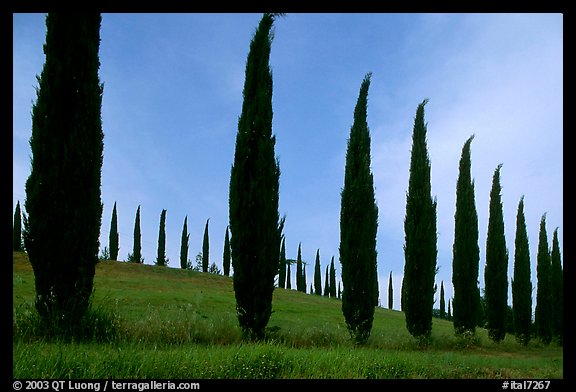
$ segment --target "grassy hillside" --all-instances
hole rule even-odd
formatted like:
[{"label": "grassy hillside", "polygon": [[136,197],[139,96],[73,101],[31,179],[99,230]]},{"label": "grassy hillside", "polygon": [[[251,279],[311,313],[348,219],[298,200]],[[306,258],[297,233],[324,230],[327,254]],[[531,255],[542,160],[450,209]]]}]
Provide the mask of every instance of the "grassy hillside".
[{"label": "grassy hillside", "polygon": [[33,329],[34,274],[24,253],[13,253],[14,334],[13,371],[16,378],[187,378],[516,378],[563,378],[562,348],[555,346],[543,347],[536,341],[523,348],[509,335],[500,345],[490,341],[485,330],[479,329],[473,342],[454,337],[452,322],[434,319],[431,345],[420,348],[406,330],[403,312],[377,308],[371,337],[365,347],[354,347],[350,340],[341,311],[341,301],[277,288],[274,293],[273,313],[269,323],[269,339],[263,343],[249,344],[242,342],[235,312],[235,301],[231,278],[171,268],[107,261],[97,266],[93,308],[110,321],[115,336],[105,342],[66,343],[43,340]]}]

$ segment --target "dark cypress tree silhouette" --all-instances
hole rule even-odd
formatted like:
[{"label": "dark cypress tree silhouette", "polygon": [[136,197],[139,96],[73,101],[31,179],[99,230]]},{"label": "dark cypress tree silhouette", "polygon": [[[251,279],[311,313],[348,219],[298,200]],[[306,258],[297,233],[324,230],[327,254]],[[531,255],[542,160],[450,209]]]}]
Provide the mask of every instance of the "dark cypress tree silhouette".
[{"label": "dark cypress tree silhouette", "polygon": [[144,263],[144,259],[141,253],[141,241],[140,218],[140,206],[138,206],[135,219],[133,235],[134,239],[133,246],[133,252],[130,254],[128,254],[128,261],[136,263]]},{"label": "dark cypress tree silhouette", "polygon": [[444,299],[445,294],[443,285],[443,281],[441,281],[440,294],[440,310],[439,314],[441,319],[445,319],[446,318],[445,297]]},{"label": "dark cypress tree silhouette", "polygon": [[207,219],[203,236],[202,258],[202,272],[208,272],[209,270],[209,236],[208,232],[209,228],[209,219]]},{"label": "dark cypress tree silhouette", "polygon": [[535,315],[536,336],[541,340],[543,344],[547,345],[551,342],[552,334],[552,312],[551,267],[551,262],[545,225],[546,213],[541,217],[537,258],[537,289]]},{"label": "dark cypress tree silhouette", "polygon": [[330,266],[326,265],[325,274],[325,279],[323,295],[326,297],[329,297],[330,293],[329,272],[329,267]]},{"label": "dark cypress tree silhouette", "polygon": [[291,263],[289,261],[287,264],[286,285],[286,289],[291,289],[291,266],[290,268]]},{"label": "dark cypress tree silhouette", "polygon": [[431,197],[430,161],[428,156],[426,139],[427,127],[424,121],[424,108],[428,100],[424,100],[417,108],[413,132],[409,182],[406,200],[406,214],[404,223],[405,233],[405,243],[404,247],[405,261],[402,295],[402,302],[406,318],[406,326],[411,335],[419,339],[426,339],[430,336],[432,327],[432,313],[434,301],[434,293],[437,251],[436,210],[436,201]]},{"label": "dark cypress tree silhouette", "polygon": [[109,237],[109,242],[110,260],[117,260],[119,251],[119,237],[117,225],[117,212],[116,203],[115,201],[112,214],[110,230]]},{"label": "dark cypress tree silhouette", "polygon": [[28,216],[24,234],[24,241],[35,275],[36,307],[43,321],[52,321],[46,327],[65,330],[76,326],[88,310],[98,256],[102,209],[101,196],[101,170],[103,158],[103,137],[101,114],[103,87],[99,80],[99,48],[101,15],[96,13],[87,14],[49,13],[46,18],[47,33],[44,51],[46,58],[41,75],[38,79],[37,99],[32,109],[32,133],[30,144],[32,152],[31,171],[26,183],[26,199],[25,206]]},{"label": "dark cypress tree silhouette", "polygon": [[302,266],[302,292],[305,293],[307,292],[306,269],[306,265],[303,261]]},{"label": "dark cypress tree silhouette", "polygon": [[392,272],[390,271],[389,279],[388,292],[388,309],[392,310],[393,308],[393,291],[392,276]]},{"label": "dark cypress tree silhouette", "polygon": [[231,172],[229,201],[232,259],[237,316],[245,337],[249,339],[262,339],[272,311],[272,298],[274,287],[274,279],[277,272],[280,248],[284,219],[280,219],[278,211],[280,167],[274,153],[275,137],[272,133],[272,94],[273,84],[269,61],[273,32],[271,31],[276,15],[266,13],[262,18],[251,42],[246,64],[242,111],[238,123],[238,131],[236,140],[234,161]]},{"label": "dark cypress tree silhouette", "polygon": [[223,272],[225,276],[230,276],[230,272],[231,254],[230,248],[229,229],[227,225],[226,229],[224,245],[223,254]]},{"label": "dark cypress tree silhouette", "polygon": [[315,264],[314,281],[314,294],[318,295],[322,295],[321,276],[320,257],[319,252],[319,248],[317,251]]},{"label": "dark cypress tree silhouette", "polygon": [[188,261],[189,243],[189,239],[190,235],[187,229],[187,216],[185,216],[182,232],[181,238],[180,257],[180,265],[181,269],[186,269],[190,268]]},{"label": "dark cypress tree silhouette", "polygon": [[471,158],[470,147],[474,134],[464,144],[459,164],[459,171],[456,194],[455,229],[453,249],[452,279],[454,291],[452,303],[452,311],[455,333],[460,335],[466,332],[474,334],[480,310],[480,291],[478,285],[479,261],[478,228],[478,219],[475,205],[474,184],[471,175]]},{"label": "dark cypress tree silhouette", "polygon": [[487,327],[489,336],[493,341],[498,342],[502,341],[505,337],[506,331],[506,318],[508,306],[508,278],[507,274],[508,266],[508,252],[506,246],[504,224],[503,209],[501,197],[500,172],[502,165],[501,163],[495,170],[493,177],[492,186],[490,194],[489,213],[486,248],[485,284],[486,314]]},{"label": "dark cypress tree silhouette", "polygon": [[336,276],[336,273],[334,263],[334,256],[332,256],[330,266],[330,280],[329,287],[330,289],[329,294],[331,298],[337,298]]},{"label": "dark cypress tree silhouette", "polygon": [[286,261],[285,242],[285,238],[286,237],[282,236],[282,243],[280,252],[279,265],[279,270],[278,287],[283,288],[287,287],[286,286],[286,267],[287,269]]},{"label": "dark cypress tree silhouette", "polygon": [[563,274],[563,270],[561,262],[561,257],[558,236],[558,228],[555,228],[553,235],[553,241],[551,255],[551,287],[552,321],[551,330],[553,338],[561,345],[563,344]]},{"label": "dark cypress tree silhouette", "polygon": [[306,291],[305,282],[303,278],[303,267],[301,253],[301,244],[300,242],[298,249],[296,267],[297,267],[296,272],[296,290],[301,292],[305,292]]},{"label": "dark cypress tree silhouette", "polygon": [[166,257],[165,247],[166,235],[165,231],[166,213],[166,209],[163,209],[161,213],[159,226],[158,245],[157,252],[157,256],[155,264],[159,266],[165,266],[169,263]]},{"label": "dark cypress tree silhouette", "polygon": [[448,300],[447,311],[447,319],[450,320],[452,319],[451,308],[451,302],[452,301]]},{"label": "dark cypress tree silhouette", "polygon": [[532,293],[531,272],[529,246],[524,211],[524,197],[522,196],[519,203],[517,212],[516,225],[513,278],[512,282],[513,320],[514,329],[516,340],[523,345],[527,345],[531,337],[532,311]]},{"label": "dark cypress tree silhouette", "polygon": [[342,266],[342,280],[344,288],[342,302],[342,310],[349,331],[356,344],[364,344],[370,336],[375,308],[378,304],[377,281],[377,261],[376,242],[378,211],[375,200],[373,177],[371,171],[370,134],[367,122],[367,102],[371,73],[368,73],[363,80],[354,112],[354,118],[347,147],[344,185],[341,196],[340,233],[340,259]]},{"label": "dark cypress tree silhouette", "polygon": [[22,242],[22,229],[21,210],[19,200],[17,203],[14,213],[13,224],[13,251],[23,251]]}]

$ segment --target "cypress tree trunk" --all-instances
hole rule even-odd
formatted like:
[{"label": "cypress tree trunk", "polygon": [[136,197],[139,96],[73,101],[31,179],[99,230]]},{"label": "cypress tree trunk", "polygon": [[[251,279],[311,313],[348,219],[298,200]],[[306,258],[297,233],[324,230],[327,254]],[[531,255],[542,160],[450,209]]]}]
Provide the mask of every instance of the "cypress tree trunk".
[{"label": "cypress tree trunk", "polygon": [[273,34],[271,30],[275,18],[274,14],[264,14],[252,39],[246,64],[242,111],[238,124],[234,161],[231,172],[229,197],[232,261],[234,272],[234,286],[238,319],[245,336],[250,339],[261,339],[272,312],[272,298],[274,287],[274,279],[277,272],[282,231],[284,220],[279,218],[278,209],[280,168],[274,152],[275,138],[272,133],[272,92],[273,86],[269,60]]},{"label": "cypress tree trunk", "polygon": [[283,235],[282,240],[282,242],[280,254],[279,265],[279,275],[278,286],[281,288],[285,288],[286,284],[286,268],[287,268],[286,264],[285,243],[285,239]]},{"label": "cypress tree trunk", "polygon": [[336,276],[336,273],[334,263],[334,257],[333,255],[331,259],[330,270],[330,281],[329,286],[330,290],[329,294],[331,298],[337,298]]},{"label": "cypress tree trunk", "polygon": [[113,208],[109,237],[110,260],[117,260],[119,251],[119,237],[117,225],[117,216],[116,201]]},{"label": "cypress tree trunk", "polygon": [[320,261],[319,248],[317,251],[315,264],[314,283],[314,294],[318,295],[322,295],[321,278],[321,272]]},{"label": "cypress tree trunk", "polygon": [[161,213],[160,220],[159,228],[158,243],[157,254],[156,265],[161,266],[167,266],[167,261],[165,251],[165,240],[166,238],[165,231],[166,211],[164,208]]},{"label": "cypress tree trunk", "polygon": [[551,255],[551,278],[552,316],[552,335],[558,342],[561,346],[563,343],[563,273],[559,243],[558,238],[558,228],[555,228],[553,235],[553,241]]},{"label": "cypress tree trunk", "polygon": [[487,234],[486,253],[485,280],[486,314],[487,326],[489,336],[494,342],[499,342],[504,339],[506,332],[506,315],[508,307],[508,279],[507,275],[508,265],[508,252],[506,247],[503,212],[502,209],[500,175],[501,163],[494,172],[489,206],[489,218]]},{"label": "cypress tree trunk", "polygon": [[205,224],[205,228],[203,236],[202,259],[202,272],[208,272],[209,266],[209,236],[208,232],[209,218]]},{"label": "cypress tree trunk", "polygon": [[393,308],[393,290],[392,277],[392,273],[391,271],[389,276],[388,295],[388,309],[392,310]]},{"label": "cypress tree trunk", "polygon": [[551,262],[546,232],[545,221],[546,215],[544,214],[541,219],[539,235],[538,251],[537,256],[537,290],[535,316],[536,336],[541,340],[543,344],[547,345],[551,342],[552,332],[552,314],[551,310],[552,304],[551,279]]},{"label": "cypress tree trunk", "polygon": [[513,317],[514,328],[516,340],[523,345],[527,345],[531,337],[532,311],[532,290],[530,261],[529,246],[524,213],[523,195],[518,206],[516,222],[515,248],[514,259],[514,275],[512,283]]},{"label": "cypress tree trunk", "polygon": [[427,127],[424,121],[424,109],[427,99],[418,106],[414,123],[410,168],[410,173],[406,207],[406,215],[404,223],[405,233],[405,243],[404,247],[405,261],[402,295],[402,304],[405,313],[407,330],[417,339],[426,339],[430,336],[432,327],[432,314],[434,299],[434,284],[436,268],[437,247],[436,216],[436,201],[431,198],[431,182],[430,175],[431,167],[427,151],[426,138]]},{"label": "cypress tree trunk", "polygon": [[22,229],[21,210],[19,200],[15,209],[13,221],[13,251],[22,251]]},{"label": "cypress tree trunk", "polygon": [[188,264],[189,239],[190,234],[188,234],[187,227],[187,217],[186,215],[184,220],[181,238],[180,261],[180,265],[181,269],[188,269],[189,265]]},{"label": "cypress tree trunk", "polygon": [[226,230],[223,254],[223,271],[225,276],[230,276],[230,264],[231,260],[230,245],[229,232],[228,227],[227,225]]},{"label": "cypress tree trunk", "polygon": [[470,146],[474,136],[471,136],[464,144],[459,164],[459,171],[456,194],[455,229],[453,252],[453,270],[452,279],[454,291],[454,296],[452,302],[452,311],[455,333],[459,335],[467,332],[474,335],[480,307],[480,291],[478,285],[479,257],[478,234],[478,219],[475,205],[474,184],[471,175],[471,159]]},{"label": "cypress tree trunk", "polygon": [[53,326],[66,328],[76,326],[87,310],[93,289],[93,281],[98,255],[102,208],[100,187],[103,155],[103,136],[101,120],[102,85],[98,79],[101,14],[50,14],[46,18],[47,33],[44,48],[46,59],[41,75],[38,79],[37,100],[32,109],[32,133],[30,144],[32,152],[31,173],[26,182],[26,208],[28,215],[24,241],[35,275],[36,307],[42,319],[54,322]]},{"label": "cypress tree trunk", "polygon": [[370,146],[370,134],[367,122],[367,99],[371,76],[369,72],[363,80],[354,112],[354,121],[351,129],[347,148],[344,184],[341,197],[340,236],[340,260],[342,264],[342,279],[344,287],[342,309],[349,331],[356,344],[364,344],[370,336],[373,321],[374,309],[378,302],[377,287],[377,261],[376,242],[378,211],[375,200],[373,178],[370,168],[371,159]]},{"label": "cypress tree trunk", "polygon": [[441,319],[445,319],[446,318],[445,305],[445,300],[444,296],[445,296],[443,284],[443,281],[441,281],[440,296],[440,317]]}]

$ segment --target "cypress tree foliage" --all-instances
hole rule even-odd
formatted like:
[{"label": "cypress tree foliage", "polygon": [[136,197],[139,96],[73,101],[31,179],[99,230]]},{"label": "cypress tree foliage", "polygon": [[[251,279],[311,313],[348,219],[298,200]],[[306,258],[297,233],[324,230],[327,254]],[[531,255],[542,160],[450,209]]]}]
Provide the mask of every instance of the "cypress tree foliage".
[{"label": "cypress tree foliage", "polygon": [[447,319],[450,320],[452,319],[451,308],[451,304],[450,300],[448,300],[447,311]]},{"label": "cypress tree foliage", "polygon": [[329,267],[330,266],[326,265],[325,276],[324,290],[323,294],[325,297],[329,297],[330,293],[329,273]]},{"label": "cypress tree foliage", "polygon": [[474,134],[464,143],[459,164],[459,171],[456,194],[455,229],[453,249],[452,279],[454,291],[452,306],[455,333],[459,335],[467,332],[474,335],[480,307],[480,291],[478,285],[479,261],[478,228],[478,219],[475,205],[474,184],[471,175],[471,158],[470,147]]},{"label": "cypress tree foliage", "polygon": [[208,235],[209,218],[205,224],[205,228],[203,236],[202,259],[202,272],[208,272],[209,268],[209,233]]},{"label": "cypress tree foliage", "polygon": [[306,273],[306,266],[304,262],[302,265],[302,292],[305,293],[306,293],[307,288]]},{"label": "cypress tree foliage", "polygon": [[274,153],[275,137],[272,133],[272,90],[273,84],[269,61],[273,32],[271,31],[276,15],[266,13],[262,18],[251,42],[246,64],[242,111],[238,123],[238,132],[236,140],[234,162],[231,170],[229,204],[230,227],[232,236],[231,243],[237,315],[245,337],[251,339],[261,339],[272,312],[272,298],[274,287],[274,279],[277,272],[284,218],[280,219],[278,211],[280,167]]},{"label": "cypress tree foliage", "polygon": [[432,327],[432,313],[434,301],[434,293],[437,251],[436,211],[437,203],[431,198],[430,161],[428,155],[426,137],[427,127],[424,121],[424,108],[428,100],[424,100],[417,108],[413,132],[409,182],[406,206],[406,214],[404,223],[405,233],[405,243],[404,247],[405,261],[403,284],[403,305],[406,318],[406,326],[411,335],[419,339],[426,339],[430,336]]},{"label": "cypress tree foliage", "polygon": [[287,263],[287,267],[286,282],[286,289],[291,289],[291,267],[290,269],[291,263]]},{"label": "cypress tree foliage", "polygon": [[41,75],[38,79],[37,99],[32,109],[32,133],[30,144],[32,152],[31,171],[26,183],[26,196],[25,207],[28,213],[24,234],[24,241],[35,275],[36,307],[43,321],[51,321],[49,327],[65,329],[76,325],[87,311],[93,288],[93,281],[98,255],[102,208],[101,197],[101,170],[103,158],[103,137],[101,114],[103,87],[99,80],[99,48],[101,15],[96,13],[75,15],[51,13],[46,16],[47,35],[44,50],[46,58]]},{"label": "cypress tree foliage", "polygon": [[279,271],[278,285],[281,289],[286,287],[286,267],[287,269],[285,246],[285,238],[286,237],[282,236],[282,243],[280,252],[279,267],[278,273]]},{"label": "cypress tree foliage", "polygon": [[392,310],[393,308],[393,291],[392,276],[392,272],[390,271],[389,279],[388,292],[388,309]]},{"label": "cypress tree foliage", "polygon": [[181,269],[186,269],[190,268],[188,261],[189,243],[189,239],[190,235],[187,229],[187,216],[185,216],[181,237],[180,258],[180,265]]},{"label": "cypress tree foliage", "polygon": [[138,206],[135,219],[133,235],[134,239],[133,246],[133,252],[128,255],[128,261],[136,263],[144,263],[144,259],[141,253],[141,241],[140,218],[140,206]]},{"label": "cypress tree foliage", "polygon": [[317,251],[315,264],[314,281],[314,294],[318,295],[322,295],[321,276],[320,257],[319,252],[319,248]]},{"label": "cypress tree foliage", "polygon": [[512,282],[513,322],[516,340],[523,345],[527,345],[531,337],[532,311],[532,290],[529,245],[524,212],[524,197],[522,196],[519,203],[517,212],[516,225],[513,278]]},{"label": "cypress tree foliage", "polygon": [[547,345],[551,342],[552,334],[552,302],[551,277],[551,262],[545,224],[546,214],[544,214],[541,219],[539,235],[539,239],[537,257],[537,289],[535,315],[536,336],[541,340],[543,344]]},{"label": "cypress tree foliage", "polygon": [[231,254],[230,248],[229,229],[227,225],[226,229],[224,245],[223,254],[223,272],[225,276],[230,276],[230,272]]},{"label": "cypress tree foliage", "polygon": [[370,336],[375,308],[378,303],[377,263],[376,240],[378,212],[375,200],[373,177],[371,171],[370,134],[367,122],[367,102],[371,73],[368,73],[363,80],[354,112],[354,118],[347,147],[344,185],[341,196],[340,235],[340,259],[342,266],[342,281],[344,286],[342,308],[348,329],[356,344],[364,344]]},{"label": "cypress tree foliage", "polygon": [[21,210],[19,201],[18,201],[14,212],[13,225],[13,251],[23,251],[22,244],[22,229]]},{"label": "cypress tree foliage", "polygon": [[301,292],[305,292],[306,291],[305,284],[303,277],[302,261],[301,252],[301,244],[300,242],[298,249],[296,267],[297,267],[296,272],[296,290]]},{"label": "cypress tree foliage", "polygon": [[334,257],[333,255],[331,259],[330,270],[330,277],[329,290],[329,294],[331,298],[337,298],[336,277],[336,273],[334,263]]},{"label": "cypress tree foliage", "polygon": [[159,230],[158,241],[157,256],[155,264],[159,266],[166,266],[168,263],[165,252],[165,244],[166,236],[165,231],[166,213],[166,209],[163,209],[161,213],[160,219]]},{"label": "cypress tree foliage", "polygon": [[117,260],[118,255],[119,251],[119,237],[117,225],[117,212],[116,203],[115,201],[112,214],[110,230],[109,237],[109,242],[110,260]]},{"label": "cypress tree foliage", "polygon": [[443,281],[441,281],[440,294],[440,317],[441,319],[445,319],[446,318],[445,297],[444,299],[445,294],[443,285]]},{"label": "cypress tree foliage", "polygon": [[507,274],[508,266],[508,252],[506,246],[504,224],[503,209],[501,197],[500,172],[502,165],[501,163],[494,171],[491,192],[490,192],[489,215],[486,246],[485,287],[486,311],[487,327],[489,336],[493,341],[499,342],[504,339],[506,332],[506,317],[508,306],[508,278]]},{"label": "cypress tree foliage", "polygon": [[563,342],[563,273],[559,243],[558,238],[558,228],[555,228],[553,235],[553,241],[551,255],[551,285],[552,323],[552,335],[558,342],[561,346]]}]

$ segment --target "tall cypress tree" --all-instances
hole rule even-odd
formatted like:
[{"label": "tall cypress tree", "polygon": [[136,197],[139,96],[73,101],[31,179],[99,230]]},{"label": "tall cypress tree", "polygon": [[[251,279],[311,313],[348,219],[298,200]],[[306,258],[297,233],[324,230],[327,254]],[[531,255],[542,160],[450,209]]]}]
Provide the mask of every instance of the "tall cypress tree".
[{"label": "tall cypress tree", "polygon": [[317,251],[315,264],[314,281],[314,294],[318,295],[322,295],[321,276],[320,257],[319,252],[319,248]]},{"label": "tall cypress tree", "polygon": [[209,264],[209,233],[208,235],[209,218],[205,224],[205,228],[203,236],[202,258],[202,272],[208,272]]},{"label": "tall cypress tree", "polygon": [[404,247],[405,261],[403,284],[403,297],[402,302],[406,318],[406,326],[411,335],[419,339],[429,337],[432,329],[432,313],[434,301],[434,284],[436,269],[437,247],[436,213],[437,205],[436,200],[431,197],[431,164],[428,156],[426,139],[427,127],[424,121],[424,108],[428,100],[424,100],[417,108],[413,132],[409,182],[406,200],[406,214],[404,223],[405,235],[405,243]]},{"label": "tall cypress tree", "polygon": [[306,293],[307,288],[306,277],[306,266],[304,262],[302,264],[302,292],[305,293]]},{"label": "tall cypress tree", "polygon": [[296,290],[301,292],[305,292],[305,283],[303,280],[303,273],[301,251],[301,244],[300,242],[298,249],[296,267],[297,267],[296,272]]},{"label": "tall cypress tree", "polygon": [[512,284],[513,321],[516,340],[523,345],[527,345],[531,337],[532,311],[532,290],[529,246],[524,211],[524,196],[521,197],[518,207],[516,221],[515,247],[514,256],[514,268]]},{"label": "tall cypress tree", "polygon": [[546,214],[541,217],[537,258],[537,289],[535,315],[536,336],[546,345],[551,342],[552,334],[552,312],[551,267],[551,263],[547,237],[545,224]]},{"label": "tall cypress tree", "polygon": [[41,75],[38,79],[37,99],[32,109],[32,133],[30,144],[32,152],[31,171],[26,183],[26,197],[25,207],[28,213],[24,235],[24,241],[35,275],[36,307],[42,319],[55,322],[51,326],[65,327],[76,326],[87,310],[93,289],[93,281],[98,255],[102,208],[101,197],[101,170],[103,158],[103,137],[101,114],[103,87],[99,80],[99,50],[101,15],[96,13],[84,14],[49,13],[46,18],[47,33],[44,51],[46,58]]},{"label": "tall cypress tree", "polygon": [[552,323],[552,336],[557,340],[559,344],[563,345],[563,273],[558,235],[558,228],[555,228],[553,235],[553,241],[551,255],[551,285]]},{"label": "tall cypress tree", "polygon": [[378,303],[377,286],[377,261],[376,242],[378,211],[375,199],[373,176],[371,172],[370,133],[367,121],[367,112],[368,92],[372,73],[368,73],[363,80],[354,112],[354,119],[347,145],[344,185],[341,195],[340,238],[340,259],[342,266],[342,279],[344,287],[342,309],[349,332],[356,343],[361,344],[366,342],[371,332],[375,307]]},{"label": "tall cypress tree", "polygon": [[336,273],[334,263],[334,256],[332,256],[330,266],[330,281],[329,286],[330,290],[329,294],[331,298],[337,298],[336,276]]},{"label": "tall cypress tree", "polygon": [[286,285],[286,289],[291,289],[291,266],[290,268],[291,263],[289,261],[287,264]]},{"label": "tall cypress tree", "polygon": [[471,175],[471,156],[470,147],[474,134],[464,143],[459,164],[459,171],[456,194],[455,230],[453,249],[452,279],[454,291],[452,303],[452,311],[455,333],[459,335],[466,332],[474,334],[480,307],[480,291],[478,285],[479,261],[478,228],[478,219],[475,205],[474,184]]},{"label": "tall cypress tree", "polygon": [[135,219],[133,235],[134,239],[133,246],[133,252],[128,255],[128,261],[136,263],[144,263],[144,259],[141,253],[141,241],[140,218],[140,206],[138,206]]},{"label": "tall cypress tree", "polygon": [[392,276],[392,272],[390,271],[389,279],[388,292],[388,309],[392,310],[393,308],[393,291]]},{"label": "tall cypress tree", "polygon": [[330,293],[329,272],[329,265],[326,265],[325,274],[325,279],[323,295],[326,297],[329,297]]},{"label": "tall cypress tree", "polygon": [[117,212],[116,203],[115,201],[112,214],[110,230],[109,237],[110,260],[117,260],[118,255],[119,251],[119,237],[117,225]]},{"label": "tall cypress tree", "polygon": [[278,211],[280,167],[274,153],[275,137],[272,133],[272,94],[273,84],[269,61],[273,32],[271,31],[276,15],[265,13],[262,18],[251,42],[246,64],[242,111],[239,119],[234,158],[230,181],[229,208],[231,235],[232,263],[234,270],[234,286],[238,319],[245,336],[250,339],[261,339],[272,312],[272,298],[274,287],[274,279],[278,269],[278,262],[284,219],[280,219]]},{"label": "tall cypress tree", "polygon": [[22,229],[21,210],[19,201],[18,201],[15,209],[13,221],[13,251],[22,251]]},{"label": "tall cypress tree", "polygon": [[285,238],[286,237],[282,236],[282,243],[280,252],[279,267],[279,271],[278,286],[281,288],[285,288],[286,284],[286,270],[287,266],[286,263],[285,242]]},{"label": "tall cypress tree", "polygon": [[230,245],[229,232],[228,227],[227,225],[226,229],[224,245],[223,254],[223,272],[225,276],[229,276],[230,272],[230,266],[231,258]]},{"label": "tall cypress tree", "polygon": [[441,319],[445,319],[446,318],[445,297],[444,299],[445,294],[443,285],[443,281],[441,281],[440,296],[440,317]]},{"label": "tall cypress tree", "polygon": [[187,216],[185,216],[182,232],[181,238],[180,259],[180,265],[181,269],[188,269],[189,267],[188,261],[189,243],[189,239],[190,235],[187,229]]},{"label": "tall cypress tree", "polygon": [[159,266],[165,266],[168,264],[168,260],[166,259],[165,246],[166,236],[165,231],[166,213],[166,209],[163,209],[161,213],[159,226],[158,245],[157,252],[157,256],[155,264]]},{"label": "tall cypress tree", "polygon": [[489,213],[486,248],[485,285],[486,313],[487,327],[489,336],[494,342],[499,342],[504,339],[506,332],[506,317],[508,306],[508,278],[507,274],[508,266],[508,252],[506,246],[504,224],[503,209],[501,197],[500,172],[502,165],[501,163],[495,170],[493,177],[492,186],[490,194]]}]

